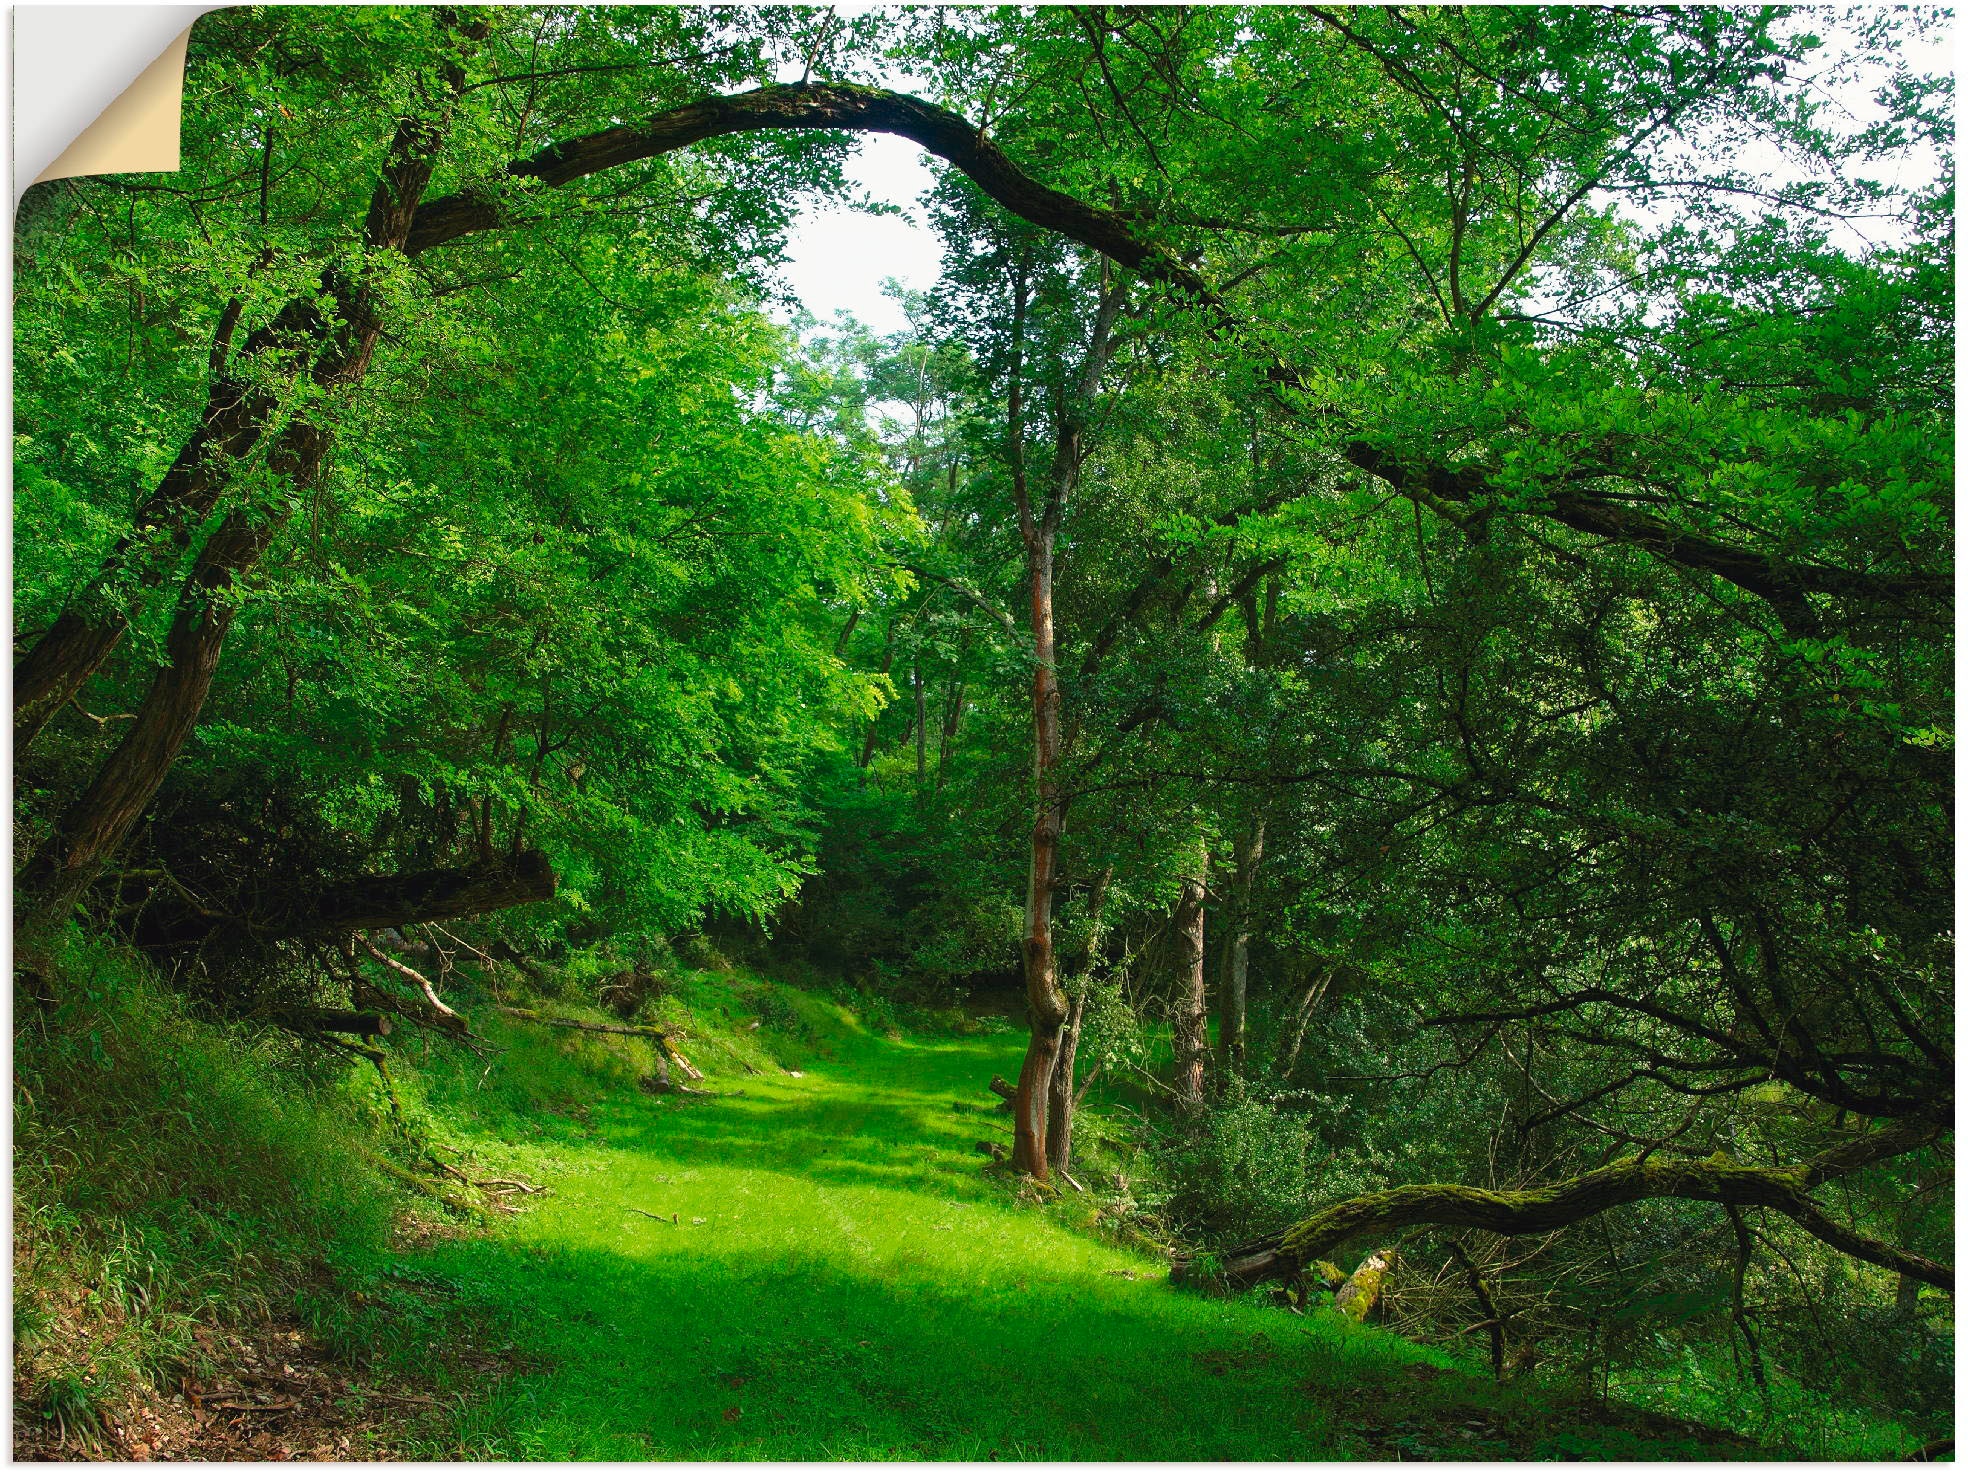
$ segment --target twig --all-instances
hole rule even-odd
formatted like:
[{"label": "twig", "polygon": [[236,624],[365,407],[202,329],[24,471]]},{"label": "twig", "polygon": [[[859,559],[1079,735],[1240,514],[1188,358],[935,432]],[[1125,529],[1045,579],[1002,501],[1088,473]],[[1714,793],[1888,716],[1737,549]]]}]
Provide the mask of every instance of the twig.
[{"label": "twig", "polygon": [[464,1032],[467,1027],[466,1020],[443,1002],[428,979],[423,974],[386,954],[374,945],[365,933],[358,933],[357,940],[372,958],[405,978],[417,986],[426,1000],[441,1017],[450,1019],[457,1031]]}]

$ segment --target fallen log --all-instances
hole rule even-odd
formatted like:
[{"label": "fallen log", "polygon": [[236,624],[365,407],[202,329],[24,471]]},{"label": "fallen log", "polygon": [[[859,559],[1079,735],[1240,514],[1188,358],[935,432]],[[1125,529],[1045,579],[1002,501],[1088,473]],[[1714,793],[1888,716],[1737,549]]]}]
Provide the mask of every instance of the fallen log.
[{"label": "fallen log", "polygon": [[290,1031],[306,1034],[327,1032],[362,1037],[389,1036],[391,1028],[388,1018],[377,1011],[347,1011],[310,1007],[288,1007],[271,1014],[271,1020]]},{"label": "fallen log", "polygon": [[1953,1268],[1853,1231],[1826,1215],[1807,1193],[1822,1183],[1934,1142],[1944,1132],[1939,1126],[1904,1121],[1859,1136],[1790,1167],[1747,1167],[1719,1155],[1702,1161],[1634,1157],[1546,1187],[1504,1192],[1441,1184],[1405,1186],[1348,1198],[1282,1231],[1227,1249],[1212,1270],[1200,1256],[1175,1260],[1170,1281],[1239,1290],[1270,1280],[1293,1280],[1321,1255],[1359,1235],[1421,1225],[1473,1228],[1507,1236],[1551,1233],[1618,1206],[1649,1199],[1682,1199],[1775,1209],[1837,1250],[1953,1292]]},{"label": "fallen log", "polygon": [[552,898],[557,881],[545,853],[531,851],[461,867],[361,877],[343,881],[310,881],[260,890],[245,903],[233,901],[229,914],[202,910],[174,894],[158,893],[137,922],[134,939],[145,948],[170,950],[196,947],[227,934],[262,941],[338,937],[349,933],[469,917]]},{"label": "fallen log", "polygon": [[1362,1322],[1378,1300],[1387,1275],[1396,1261],[1395,1251],[1387,1249],[1369,1255],[1339,1287],[1334,1297],[1334,1307],[1344,1316],[1356,1322]]},{"label": "fallen log", "polygon": [[667,1042],[671,1035],[664,1029],[638,1025],[601,1023],[582,1020],[547,1017],[529,1009],[500,1005],[497,1010],[503,1015],[538,1025],[554,1026],[598,1033],[648,1038]]}]

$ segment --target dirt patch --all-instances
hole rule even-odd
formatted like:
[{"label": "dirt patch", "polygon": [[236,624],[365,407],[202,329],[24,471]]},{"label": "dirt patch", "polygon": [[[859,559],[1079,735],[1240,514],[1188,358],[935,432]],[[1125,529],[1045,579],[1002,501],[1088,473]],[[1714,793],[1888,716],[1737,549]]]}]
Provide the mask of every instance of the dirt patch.
[{"label": "dirt patch", "polygon": [[16,1407],[14,1456],[17,1461],[348,1461],[393,1459],[417,1429],[443,1411],[443,1403],[420,1386],[385,1382],[338,1361],[312,1342],[296,1324],[275,1323],[250,1329],[193,1331],[208,1367],[200,1373],[184,1372],[174,1386],[140,1385],[88,1418],[95,1424],[69,1424],[53,1409]]}]

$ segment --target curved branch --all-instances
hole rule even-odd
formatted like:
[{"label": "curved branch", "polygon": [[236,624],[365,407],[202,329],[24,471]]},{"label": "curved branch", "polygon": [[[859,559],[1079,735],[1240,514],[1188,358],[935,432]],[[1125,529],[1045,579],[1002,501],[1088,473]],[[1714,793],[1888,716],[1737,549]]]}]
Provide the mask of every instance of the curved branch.
[{"label": "curved branch", "polygon": [[[1913,573],[1896,575],[1865,573],[1828,565],[1787,561],[1686,532],[1656,518],[1603,498],[1576,492],[1556,492],[1537,513],[1580,532],[1640,548],[1661,559],[1720,578],[1772,604],[1781,613],[1803,613],[1805,594],[1893,602],[1948,596],[1952,589],[1952,576]],[[1463,505],[1497,492],[1480,470],[1404,465],[1395,456],[1363,440],[1353,440],[1342,452],[1349,463],[1439,511],[1442,503]]]},{"label": "curved branch", "polygon": [[[707,98],[658,113],[646,121],[569,139],[506,165],[506,178],[556,188],[611,168],[662,156],[710,139],[752,132],[833,130],[888,133],[908,139],[962,171],[993,201],[1028,222],[1083,244],[1204,309],[1214,334],[1237,339],[1258,353],[1260,373],[1273,389],[1305,393],[1309,386],[1301,373],[1278,357],[1199,275],[1162,247],[1139,237],[1127,215],[1085,203],[1035,180],[978,128],[948,110],[906,94],[851,84],[772,85],[737,95]],[[1890,602],[1951,594],[1951,578],[1920,575],[1886,576],[1815,564],[1792,564],[1695,535],[1589,495],[1569,491],[1555,494],[1544,514],[1579,531],[1638,546],[1665,560],[1717,576],[1769,602],[1800,628],[1808,621],[1805,593]],[[496,186],[470,189],[421,204],[413,218],[404,249],[409,256],[507,223],[510,218]],[[1488,487],[1479,473],[1434,466],[1409,469],[1364,440],[1354,440],[1343,450],[1348,461],[1440,511],[1446,502],[1466,502]]]},{"label": "curved branch", "polygon": [[1618,1206],[1654,1199],[1684,1199],[1774,1209],[1840,1251],[1953,1293],[1954,1269],[1848,1229],[1829,1218],[1806,1193],[1823,1182],[1934,1142],[1943,1131],[1937,1126],[1895,1125],[1854,1138],[1797,1165],[1783,1168],[1744,1167],[1719,1155],[1703,1161],[1630,1158],[1543,1188],[1503,1192],[1446,1184],[1410,1185],[1352,1197],[1327,1208],[1285,1230],[1229,1250],[1215,1272],[1199,1272],[1197,1260],[1179,1260],[1171,1270],[1172,1281],[1205,1281],[1239,1289],[1272,1279],[1290,1278],[1356,1235],[1422,1225],[1478,1229],[1510,1237],[1554,1232]]}]

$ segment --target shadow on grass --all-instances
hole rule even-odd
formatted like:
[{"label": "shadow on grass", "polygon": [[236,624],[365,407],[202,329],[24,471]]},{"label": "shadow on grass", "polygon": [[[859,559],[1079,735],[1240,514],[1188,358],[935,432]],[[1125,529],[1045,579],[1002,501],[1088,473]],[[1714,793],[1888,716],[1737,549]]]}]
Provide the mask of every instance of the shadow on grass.
[{"label": "shadow on grass", "polygon": [[[443,1245],[422,1256],[422,1267],[449,1284],[457,1303],[497,1325],[520,1361],[540,1366],[465,1404],[433,1455],[531,1459],[1314,1459],[1525,1455],[1544,1432],[1539,1406],[1448,1367],[1442,1356],[1369,1329],[1172,1291],[1155,1264],[1072,1232],[983,1177],[970,1145],[988,1121],[950,1106],[989,1097],[983,1085],[1017,1053],[1004,1039],[855,1043],[808,1077],[731,1080],[745,1094],[696,1104],[628,1097],[594,1111],[603,1144],[574,1152],[551,1197],[494,1236]],[[1693,1445],[1626,1441],[1595,1454],[1668,1458],[1707,1455]],[[1489,1427],[1519,1418],[1490,1442],[1470,1439],[1468,1409],[1479,1405]],[[1422,1427],[1391,1445],[1390,1426]]]}]

